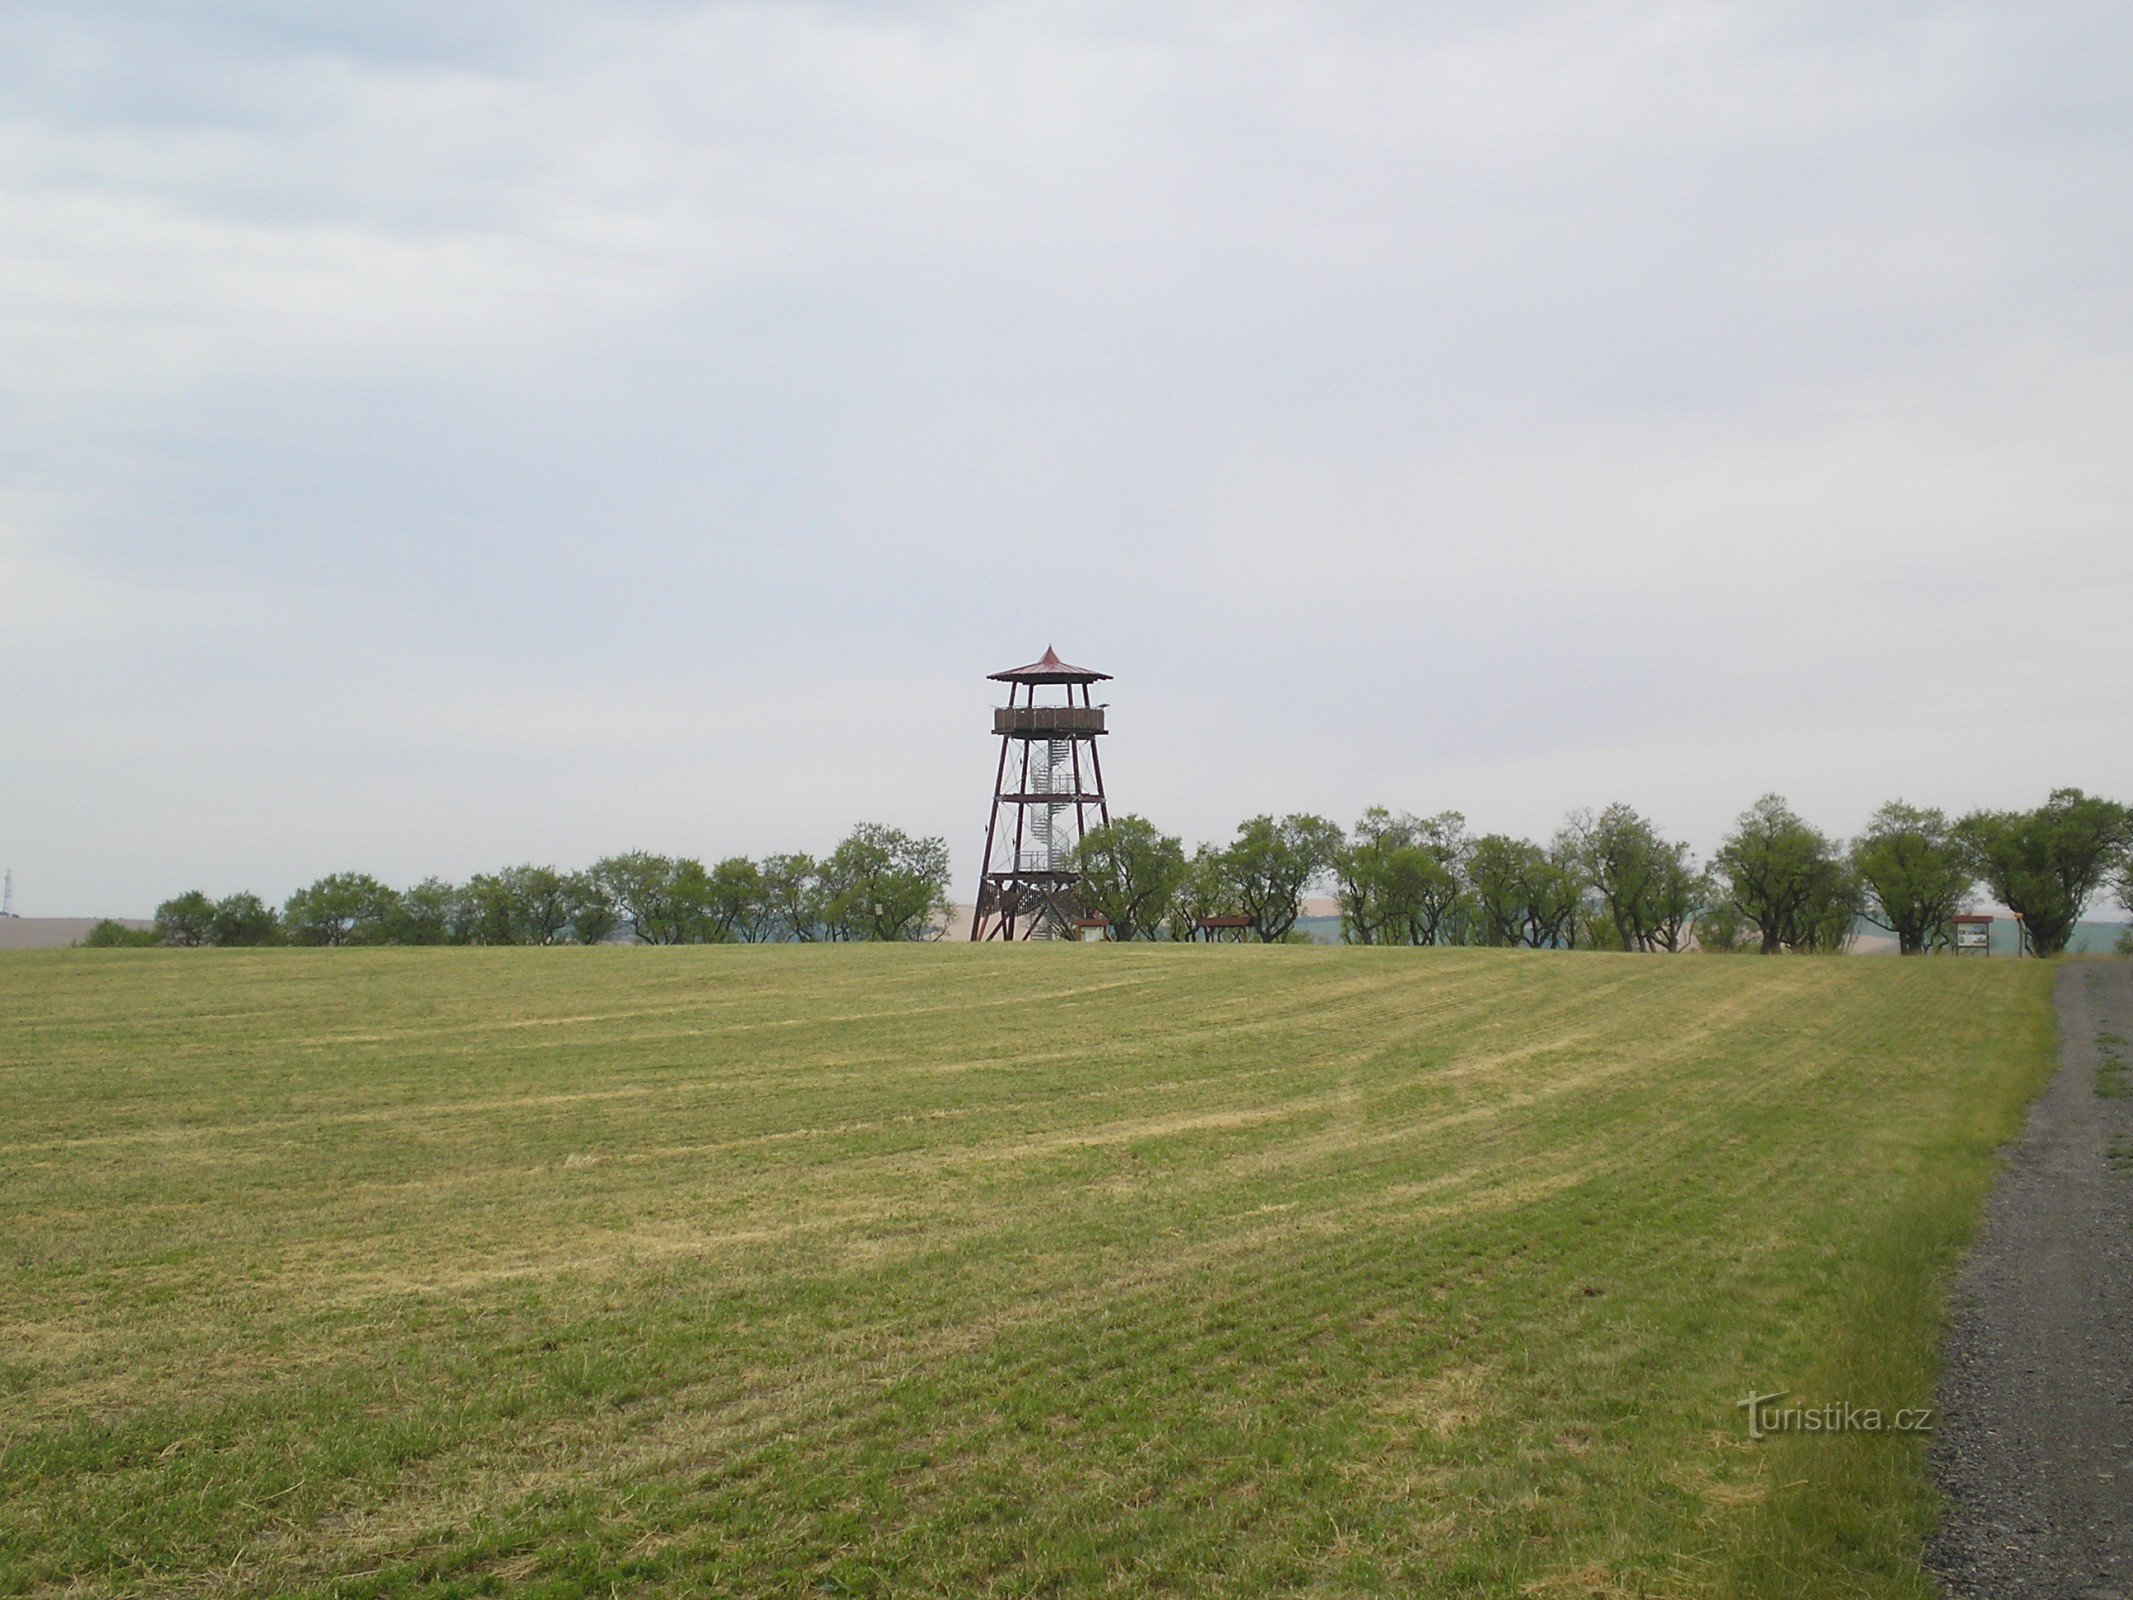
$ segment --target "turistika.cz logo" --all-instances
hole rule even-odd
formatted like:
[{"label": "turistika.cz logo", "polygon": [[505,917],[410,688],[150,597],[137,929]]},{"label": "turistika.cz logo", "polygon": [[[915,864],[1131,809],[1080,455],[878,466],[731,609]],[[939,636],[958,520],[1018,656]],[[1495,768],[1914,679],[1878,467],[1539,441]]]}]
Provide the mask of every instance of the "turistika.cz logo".
[{"label": "turistika.cz logo", "polygon": [[1933,1409],[1929,1407],[1904,1408],[1888,1414],[1877,1408],[1856,1406],[1844,1400],[1812,1405],[1782,1405],[1790,1392],[1782,1391],[1766,1394],[1751,1393],[1735,1407],[1746,1412],[1749,1438],[1758,1440],[1780,1434],[1916,1433],[1933,1431]]}]

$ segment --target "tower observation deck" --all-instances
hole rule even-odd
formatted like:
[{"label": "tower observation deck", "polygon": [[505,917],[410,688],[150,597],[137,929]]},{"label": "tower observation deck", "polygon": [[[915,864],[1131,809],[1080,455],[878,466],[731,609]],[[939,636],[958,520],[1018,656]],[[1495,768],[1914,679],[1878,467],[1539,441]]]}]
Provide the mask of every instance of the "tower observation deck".
[{"label": "tower observation deck", "polygon": [[1075,851],[1091,823],[1109,824],[1096,739],[1105,734],[1105,707],[1093,704],[1089,687],[1111,675],[1065,664],[1049,646],[1040,661],[988,675],[1009,686],[1009,704],[994,709],[993,731],[1001,743],[972,940],[1062,937],[1084,916],[1080,874],[1074,864]]}]

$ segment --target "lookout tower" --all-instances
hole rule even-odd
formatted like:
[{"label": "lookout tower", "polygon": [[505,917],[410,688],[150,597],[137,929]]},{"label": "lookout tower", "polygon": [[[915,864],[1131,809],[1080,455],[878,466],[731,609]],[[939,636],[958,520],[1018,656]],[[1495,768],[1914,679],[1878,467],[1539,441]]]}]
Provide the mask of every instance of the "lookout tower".
[{"label": "lookout tower", "polygon": [[1009,686],[1009,704],[994,709],[994,732],[1001,746],[971,939],[1073,937],[1085,914],[1072,854],[1092,821],[1109,824],[1096,740],[1105,732],[1105,707],[1092,704],[1090,685],[1111,675],[1065,664],[1049,646],[1040,661],[988,675]]}]

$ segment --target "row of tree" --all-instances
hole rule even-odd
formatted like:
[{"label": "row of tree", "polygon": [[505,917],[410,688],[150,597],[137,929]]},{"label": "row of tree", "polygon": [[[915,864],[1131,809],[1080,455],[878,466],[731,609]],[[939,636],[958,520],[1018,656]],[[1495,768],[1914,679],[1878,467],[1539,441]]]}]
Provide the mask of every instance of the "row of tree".
[{"label": "row of tree", "polygon": [[[1078,848],[1084,900],[1119,939],[1195,938],[1210,918],[1239,921],[1252,938],[1273,943],[1296,938],[1306,893],[1323,885],[1337,895],[1342,937],[1351,943],[1605,948],[1630,951],[1832,951],[1846,948],[1861,917],[1890,931],[1905,954],[1947,947],[1951,921],[1982,889],[2023,916],[2032,945],[2044,955],[2063,949],[2088,902],[2111,881],[2133,905],[2133,810],[2066,788],[2032,811],[1981,811],[1959,818],[1893,801],[1849,844],[1829,837],[1772,794],[1746,810],[1708,863],[1626,804],[1573,814],[1546,844],[1501,834],[1471,835],[1458,812],[1420,818],[1374,807],[1350,831],[1308,813],[1247,819],[1228,844],[1187,851],[1181,839],[1132,814],[1090,832]],[[163,903],[147,938],[174,945],[672,943],[929,939],[946,927],[950,867],[946,842],[867,824],[821,859],[797,854],[703,862],[643,852],[608,857],[577,873],[529,864],[451,884],[434,878],[399,891],[361,873],[334,874],[296,891],[278,911],[247,892],[214,901],[196,890]]]},{"label": "row of tree", "polygon": [[755,861],[737,856],[714,864],[640,851],[605,858],[578,872],[526,864],[476,876],[459,885],[435,878],[398,890],[362,873],[334,873],[296,891],[278,910],[249,892],[214,900],[199,890],[179,895],[158,906],[151,941],[182,946],[445,944],[515,945],[596,944],[621,939],[651,944],[920,939],[939,935],[948,917],[949,858],[946,842],[866,823],[823,858],[786,853]]},{"label": "row of tree", "polygon": [[2023,917],[2032,944],[2043,955],[2062,950],[2091,898],[2114,879],[2124,902],[2133,908],[2133,810],[2065,788],[2034,811],[1980,811],[1954,820],[1939,810],[1891,802],[1848,844],[1825,835],[1773,794],[1743,812],[1708,864],[1626,804],[1576,814],[1545,844],[1500,834],[1472,836],[1456,811],[1423,818],[1372,808],[1351,831],[1309,814],[1250,818],[1227,846],[1203,846],[1188,856],[1181,840],[1132,815],[1090,832],[1080,848],[1085,897],[1118,938],[1193,938],[1210,918],[1243,919],[1252,937],[1273,943],[1294,937],[1306,891],[1323,883],[1337,895],[1343,939],[1356,943],[1512,945],[1640,951],[1832,951],[1846,948],[1861,917],[1893,933],[1905,954],[1946,948],[1953,918],[1974,902],[1979,886]]}]

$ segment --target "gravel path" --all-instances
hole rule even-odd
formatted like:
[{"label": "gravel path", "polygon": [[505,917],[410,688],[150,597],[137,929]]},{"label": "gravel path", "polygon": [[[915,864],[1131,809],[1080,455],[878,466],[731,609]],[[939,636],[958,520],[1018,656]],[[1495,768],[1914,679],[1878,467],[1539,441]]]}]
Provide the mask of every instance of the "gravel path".
[{"label": "gravel path", "polygon": [[1933,1462],[1949,1504],[1946,1523],[1926,1554],[1950,1594],[2005,1600],[2133,1600],[2133,1097],[2107,1098],[2097,1093],[2098,1064],[2124,1060],[2122,1078],[2133,1091],[2133,962],[2067,962],[2057,981],[2060,1069],[2035,1106],[1987,1208],[1984,1231],[1956,1289]]}]

